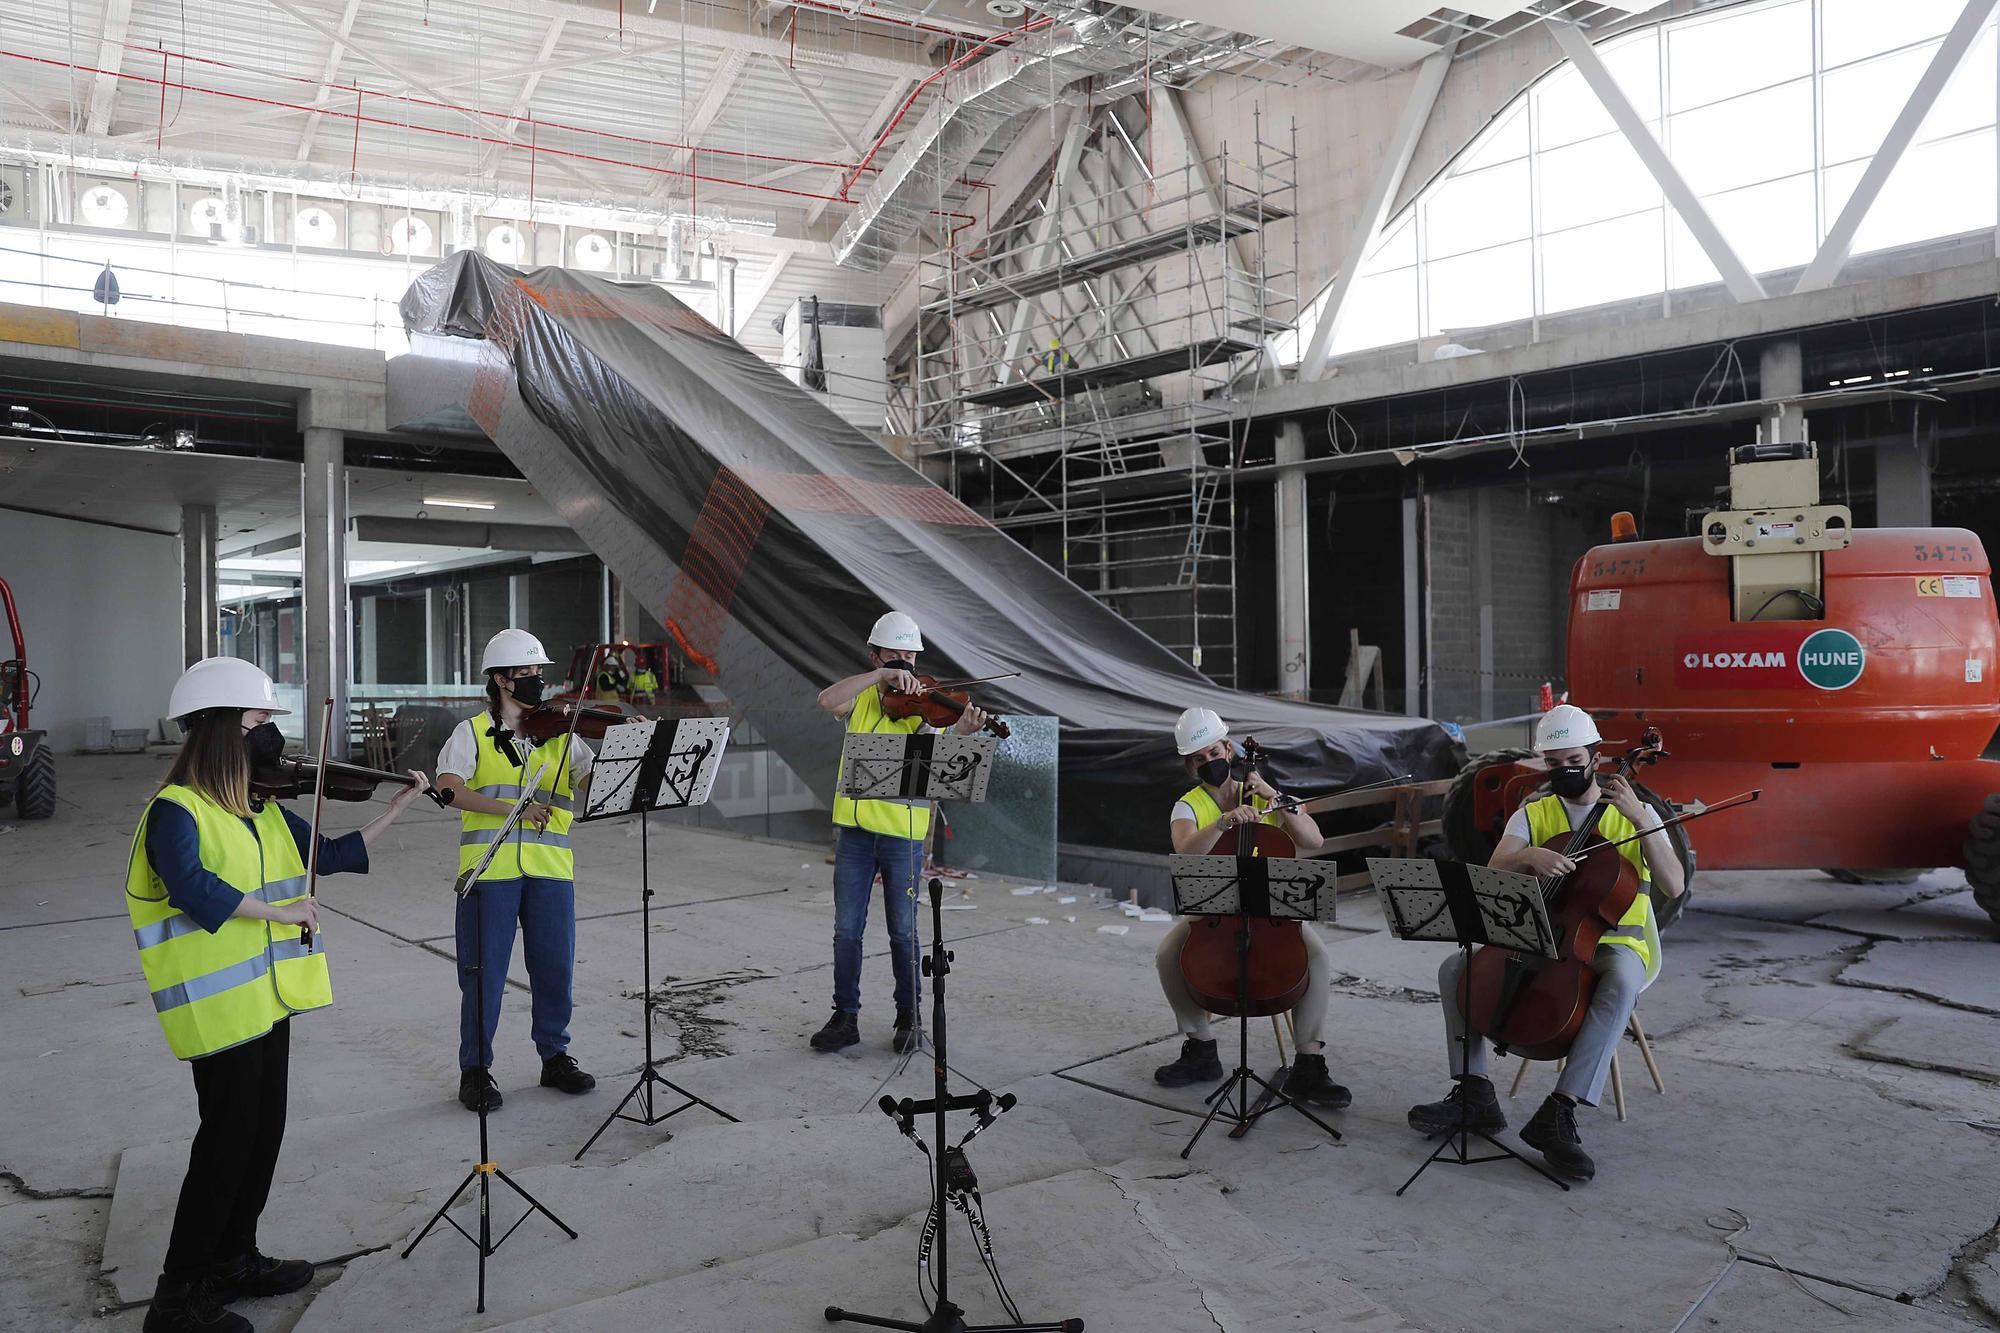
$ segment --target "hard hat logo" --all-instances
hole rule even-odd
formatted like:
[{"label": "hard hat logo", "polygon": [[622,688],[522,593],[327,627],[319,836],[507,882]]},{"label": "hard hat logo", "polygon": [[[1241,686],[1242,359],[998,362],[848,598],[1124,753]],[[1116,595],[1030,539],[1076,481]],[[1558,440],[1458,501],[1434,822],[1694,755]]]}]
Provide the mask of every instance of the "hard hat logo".
[{"label": "hard hat logo", "polygon": [[1845,689],[1860,679],[1865,666],[1865,648],[1854,635],[1844,629],[1826,628],[1817,631],[1807,637],[1798,649],[1798,669],[1808,683],[1820,689],[1831,691]]}]

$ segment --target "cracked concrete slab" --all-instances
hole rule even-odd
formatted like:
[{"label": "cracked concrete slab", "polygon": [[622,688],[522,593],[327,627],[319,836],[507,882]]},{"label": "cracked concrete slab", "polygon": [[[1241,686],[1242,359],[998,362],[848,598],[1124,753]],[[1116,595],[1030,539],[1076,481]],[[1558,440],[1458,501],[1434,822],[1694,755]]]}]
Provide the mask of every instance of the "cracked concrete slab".
[{"label": "cracked concrete slab", "polygon": [[1814,870],[1698,871],[1694,884],[1695,897],[1688,910],[1773,921],[1802,922],[1833,912],[1869,909],[1888,910],[1913,900],[1964,887],[1963,873],[1955,870],[1934,870],[1903,884],[1847,884]]},{"label": "cracked concrete slab", "polygon": [[1901,992],[1921,997],[1943,1005],[2000,1016],[2000,959],[1992,942],[1946,940],[1917,943],[1896,942],[1875,944],[1838,976],[1840,984]]},{"label": "cracked concrete slab", "polygon": [[1737,1262],[1681,1328],[1726,1333],[1737,1330],[1866,1329],[1873,1333],[1973,1333],[1980,1327],[1961,1314],[1909,1305],[1750,1263]]},{"label": "cracked concrete slab", "polygon": [[1933,1012],[1897,1017],[1854,1044],[1855,1053],[1867,1059],[1962,1075],[1991,1082],[2000,1082],[2000,1035],[1991,1016],[1956,1012]]},{"label": "cracked concrete slab", "polygon": [[1969,889],[1885,909],[1853,909],[1838,911],[1811,918],[1808,924],[1887,940],[1916,941],[1939,939],[1994,940],[2000,933],[2000,926],[1978,905]]}]

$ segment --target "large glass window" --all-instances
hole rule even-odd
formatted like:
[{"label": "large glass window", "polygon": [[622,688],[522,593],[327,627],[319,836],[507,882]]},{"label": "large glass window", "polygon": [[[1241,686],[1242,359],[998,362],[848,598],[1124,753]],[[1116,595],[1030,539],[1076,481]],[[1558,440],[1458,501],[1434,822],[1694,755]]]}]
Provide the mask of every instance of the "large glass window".
[{"label": "large glass window", "polygon": [[[1604,64],[1746,266],[1761,274],[1809,264],[1963,7],[1957,0],[1767,0],[1689,16],[1621,35],[1597,46]],[[1387,229],[1354,278],[1331,346],[1337,355],[1718,282],[1717,269],[1577,70],[1566,63],[1552,70],[1501,112]],[[1992,18],[1942,92],[1856,235],[1851,253],[1861,254],[1989,229],[1996,224],[1995,88],[2000,79],[1996,18]],[[1272,345],[1281,362],[1296,363],[1325,307],[1325,291],[1307,306],[1299,331]]]}]

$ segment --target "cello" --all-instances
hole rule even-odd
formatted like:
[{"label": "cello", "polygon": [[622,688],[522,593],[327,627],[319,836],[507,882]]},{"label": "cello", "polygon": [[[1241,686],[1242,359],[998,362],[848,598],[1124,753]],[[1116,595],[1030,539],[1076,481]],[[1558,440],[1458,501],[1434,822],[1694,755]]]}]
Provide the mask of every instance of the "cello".
[{"label": "cello", "polygon": [[[1304,995],[1308,984],[1306,948],[1297,921],[1255,917],[1209,917],[1194,920],[1180,951],[1179,965],[1190,996],[1211,1013],[1230,1016],[1259,1017],[1290,1011]],[[1293,857],[1296,853],[1295,843],[1282,829],[1260,820],[1237,826],[1235,856]],[[1249,949],[1245,976],[1239,979],[1237,930],[1248,927]],[[1246,768],[1257,769],[1259,754],[1254,738],[1245,738]],[[1250,803],[1247,775],[1238,780],[1239,806]]]}]

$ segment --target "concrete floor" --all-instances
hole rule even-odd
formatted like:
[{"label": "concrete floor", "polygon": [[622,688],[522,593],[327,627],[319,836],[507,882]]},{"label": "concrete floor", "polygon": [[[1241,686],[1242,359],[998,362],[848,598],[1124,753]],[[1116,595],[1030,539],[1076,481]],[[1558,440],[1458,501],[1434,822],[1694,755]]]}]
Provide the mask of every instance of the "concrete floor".
[{"label": "concrete floor", "polygon": [[[1337,1143],[1283,1112],[1237,1143],[1214,1131],[1182,1162],[1200,1099],[1154,1088],[1148,1071],[1174,1054],[1150,959],[1163,927],[991,878],[964,882],[953,896],[952,1065],[1021,1103],[972,1146],[1003,1275],[1027,1318],[1083,1317],[1093,1333],[1368,1329],[1958,1329],[2000,1325],[2000,948],[1954,871],[1899,886],[1852,887],[1802,873],[1705,874],[1642,1010],[1668,1084],[1660,1096],[1627,1046],[1628,1123],[1604,1109],[1581,1117],[1599,1179],[1564,1195],[1513,1163],[1432,1170],[1402,1199],[1393,1195],[1427,1147],[1402,1124],[1406,1106],[1447,1090],[1434,981],[1439,949],[1391,941],[1369,899],[1345,900],[1328,940],[1339,971],[1330,1063],[1356,1094]],[[487,1314],[473,1314],[474,1251],[446,1229],[403,1260],[398,1251],[476,1158],[476,1122],[456,1106],[450,819],[423,806],[377,847],[374,874],[324,882],[336,1005],[297,1024],[289,1138],[261,1239],[267,1251],[323,1261],[307,1293],[242,1307],[262,1330],[463,1328],[764,1330],[821,1328],[826,1304],[920,1318],[913,1253],[927,1195],[924,1160],[872,1105],[890,1070],[888,968],[878,924],[865,978],[864,1045],[830,1057],[803,1048],[829,1005],[830,872],[821,850],[656,828],[650,840],[656,903],[652,941],[666,1074],[741,1119],[732,1125],[696,1108],[657,1128],[618,1123],[579,1164],[571,1158],[632,1079],[639,1057],[639,837],[618,825],[581,831],[575,1053],[601,1084],[582,1100],[537,1088],[523,990],[509,989],[497,1074],[509,1100],[492,1121],[498,1163],[580,1233],[575,1241],[532,1217],[490,1263]],[[190,1079],[164,1049],[141,982],[118,889],[138,809],[166,768],[163,756],[66,758],[60,815],[37,825],[0,821],[0,1119],[0,1328],[137,1330],[159,1263],[195,1117]],[[953,1295],[982,1321],[1001,1313],[959,1227],[953,1234]],[[1509,1111],[1518,1126],[1551,1080],[1537,1067]],[[929,1072],[911,1070],[889,1090],[923,1096]],[[1251,1030],[1254,1058],[1272,1064],[1269,1027]],[[494,1206],[503,1227],[520,1211],[504,1194]]]}]

